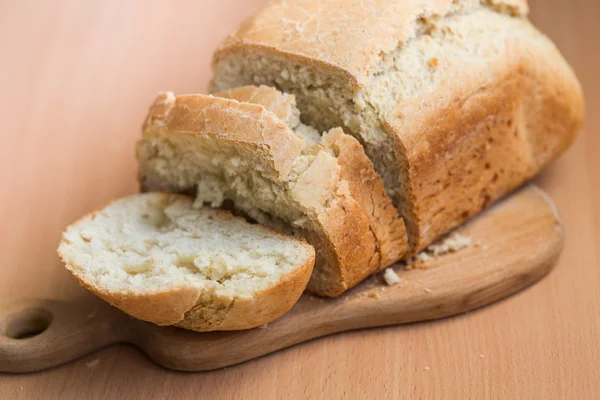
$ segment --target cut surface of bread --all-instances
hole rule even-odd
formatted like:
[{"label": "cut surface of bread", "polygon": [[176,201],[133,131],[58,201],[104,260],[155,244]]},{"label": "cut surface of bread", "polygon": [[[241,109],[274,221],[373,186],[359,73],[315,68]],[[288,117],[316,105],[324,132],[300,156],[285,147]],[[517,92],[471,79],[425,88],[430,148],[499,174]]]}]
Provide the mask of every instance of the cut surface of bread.
[{"label": "cut surface of bread", "polygon": [[583,101],[580,86],[572,71],[550,40],[536,30],[527,19],[527,2],[518,0],[377,0],[370,2],[338,0],[275,1],[246,21],[226,39],[215,55],[212,91],[216,92],[250,84],[268,85],[295,95],[304,122],[322,131],[339,126],[359,140],[384,181],[387,191],[406,222],[411,248],[410,256],[534,175],[564,151],[574,139],[583,121]]},{"label": "cut surface of bread", "polygon": [[263,224],[303,236],[317,249],[315,270],[307,288],[318,295],[337,296],[368,276],[400,259],[408,247],[404,224],[359,142],[339,129],[333,129],[321,135],[316,129],[300,123],[294,97],[267,87],[241,87],[215,97],[200,95],[175,96],[170,93],[160,95],[151,108],[145,124],[143,138],[138,145],[138,157],[140,164],[140,181],[144,190],[163,190],[171,192],[195,192],[199,203],[208,203],[215,207],[222,206],[230,200],[238,210]]},{"label": "cut surface of bread", "polygon": [[227,211],[207,207],[195,208],[192,199],[186,196],[155,192],[135,195],[115,201],[103,209],[81,219],[66,229],[57,251],[67,267],[81,284],[100,297],[134,317],[161,325],[173,325],[198,331],[249,329],[270,322],[287,312],[301,295],[309,279],[314,263],[314,249],[303,240],[281,234],[256,224],[251,224]]}]

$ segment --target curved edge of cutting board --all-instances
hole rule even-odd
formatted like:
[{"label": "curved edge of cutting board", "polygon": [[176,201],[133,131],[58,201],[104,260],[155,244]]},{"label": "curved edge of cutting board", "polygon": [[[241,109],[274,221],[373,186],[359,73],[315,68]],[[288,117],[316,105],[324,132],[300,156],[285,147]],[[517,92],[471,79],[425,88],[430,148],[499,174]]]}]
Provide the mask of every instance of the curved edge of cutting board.
[{"label": "curved edge of cutting board", "polygon": [[[392,287],[384,284],[381,272],[336,299],[322,299],[305,294],[287,314],[264,327],[245,331],[198,333],[171,327],[160,327],[131,318],[104,303],[93,302],[93,306],[52,301],[15,302],[0,306],[0,372],[30,372],[61,364],[98,348],[117,342],[129,342],[141,348],[157,363],[168,368],[189,371],[205,371],[240,363],[305,341],[342,331],[436,319],[466,312],[493,302],[519,291],[540,279],[551,270],[563,247],[563,234],[559,215],[553,203],[544,192],[532,185],[523,188],[456,230],[473,239],[474,245],[453,253],[431,259],[421,268],[406,270],[401,264],[393,267],[401,281]],[[39,335],[26,339],[7,338],[7,315],[18,315],[32,309],[48,311],[53,317],[48,329]]]}]

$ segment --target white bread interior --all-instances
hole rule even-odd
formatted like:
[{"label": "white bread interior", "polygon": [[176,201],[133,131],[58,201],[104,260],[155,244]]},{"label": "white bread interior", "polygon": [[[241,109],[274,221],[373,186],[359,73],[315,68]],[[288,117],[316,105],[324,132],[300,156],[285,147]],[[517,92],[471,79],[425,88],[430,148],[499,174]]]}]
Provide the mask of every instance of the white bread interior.
[{"label": "white bread interior", "polygon": [[58,251],[68,268],[82,284],[107,301],[133,316],[160,325],[174,325],[199,331],[247,329],[272,321],[287,311],[297,300],[306,286],[314,261],[314,249],[303,240],[278,233],[256,224],[252,224],[223,210],[217,210],[209,207],[195,208],[192,199],[186,196],[163,193],[145,193],[131,196],[115,201],[103,209],[81,219],[67,229],[63,235]]}]

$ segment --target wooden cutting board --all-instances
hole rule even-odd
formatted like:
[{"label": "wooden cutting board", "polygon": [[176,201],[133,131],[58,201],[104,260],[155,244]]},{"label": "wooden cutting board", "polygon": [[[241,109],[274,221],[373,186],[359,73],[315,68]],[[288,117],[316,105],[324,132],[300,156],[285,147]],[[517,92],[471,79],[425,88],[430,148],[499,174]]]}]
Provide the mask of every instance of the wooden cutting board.
[{"label": "wooden cutting board", "polygon": [[543,277],[551,270],[562,249],[563,237],[560,219],[553,202],[536,186],[531,185],[520,190],[462,226],[456,231],[473,239],[475,245],[427,261],[422,268],[406,269],[400,265],[393,267],[402,281],[394,286],[387,286],[379,273],[337,299],[322,299],[305,294],[285,316],[263,327],[245,331],[201,333],[170,327],[160,327],[132,318],[91,295],[79,301],[65,302],[50,300],[17,300],[0,305],[0,372],[34,372],[62,364],[105,346],[120,342],[130,343],[140,348],[155,362],[167,368],[190,371],[212,370],[249,360],[301,342],[334,333],[358,329],[442,318],[475,309],[517,292]]}]

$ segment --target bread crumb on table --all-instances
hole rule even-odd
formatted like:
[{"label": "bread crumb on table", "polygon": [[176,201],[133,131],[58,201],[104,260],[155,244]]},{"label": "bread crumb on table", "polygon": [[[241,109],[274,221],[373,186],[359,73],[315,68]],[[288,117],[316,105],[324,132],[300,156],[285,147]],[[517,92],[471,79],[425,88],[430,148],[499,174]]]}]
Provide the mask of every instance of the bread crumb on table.
[{"label": "bread crumb on table", "polygon": [[484,358],[484,355],[482,354],[479,355],[480,358]]},{"label": "bread crumb on table", "polygon": [[384,280],[388,286],[392,286],[396,284],[401,282],[401,280],[392,268],[387,268],[385,271],[383,276]]},{"label": "bread crumb on table", "polygon": [[379,297],[380,299],[380,292],[376,290],[373,290],[368,293],[368,295],[369,297],[378,299]]},{"label": "bread crumb on table", "polygon": [[427,366],[426,366],[422,369],[425,371],[429,371],[431,369]]}]

